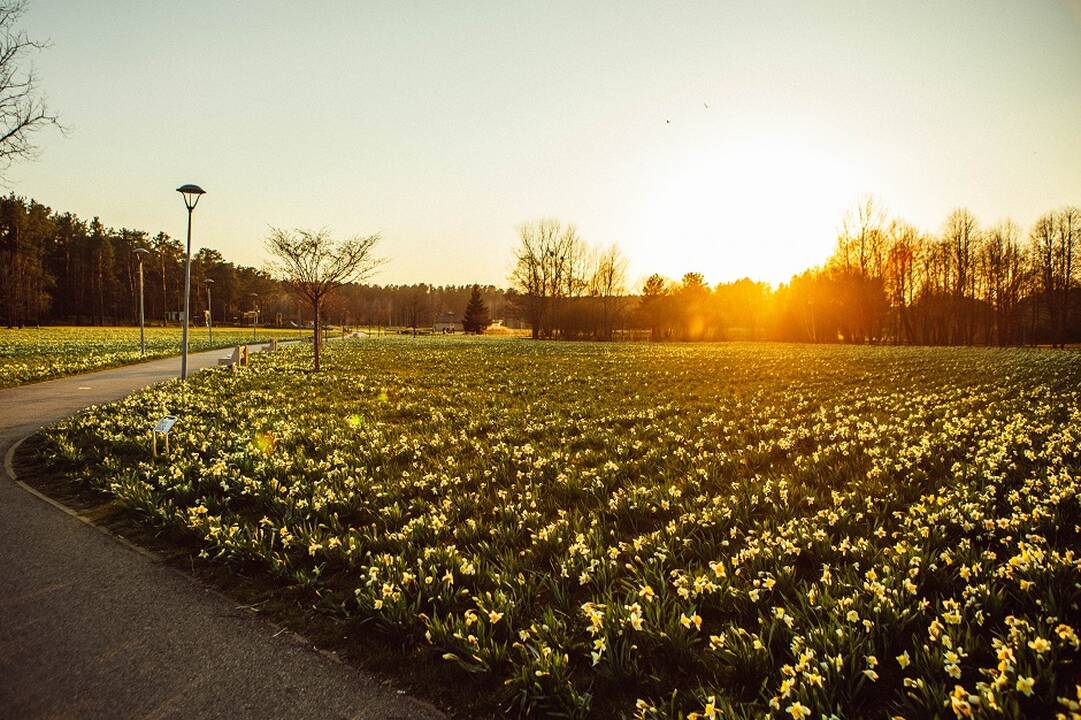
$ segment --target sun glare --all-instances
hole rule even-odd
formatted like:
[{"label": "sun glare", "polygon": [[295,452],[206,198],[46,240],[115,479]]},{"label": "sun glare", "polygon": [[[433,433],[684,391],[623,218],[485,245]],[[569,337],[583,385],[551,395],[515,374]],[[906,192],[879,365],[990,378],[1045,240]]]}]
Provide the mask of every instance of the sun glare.
[{"label": "sun glare", "polygon": [[807,228],[836,226],[844,210],[861,191],[851,169],[838,157],[819,148],[786,137],[761,137],[691,149],[670,165],[669,171],[658,178],[648,208],[647,222],[652,237],[667,239],[643,254],[654,257],[642,258],[674,278],[688,271],[702,272],[711,283],[747,277],[777,284],[808,267],[822,262],[833,248],[834,235],[808,235]]}]

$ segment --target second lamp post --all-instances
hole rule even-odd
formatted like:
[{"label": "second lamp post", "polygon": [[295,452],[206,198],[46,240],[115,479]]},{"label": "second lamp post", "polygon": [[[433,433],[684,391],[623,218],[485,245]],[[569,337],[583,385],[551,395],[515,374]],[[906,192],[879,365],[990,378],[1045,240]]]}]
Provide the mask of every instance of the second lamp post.
[{"label": "second lamp post", "polygon": [[198,186],[193,184],[186,184],[176,189],[182,194],[188,213],[186,253],[185,258],[184,303],[183,319],[181,379],[185,380],[187,376],[188,337],[190,314],[190,277],[191,255],[191,235],[192,213],[200,198],[206,192]]},{"label": "second lamp post", "polygon": [[249,293],[249,295],[252,299],[252,330],[253,328],[252,342],[256,343],[256,331],[259,311],[258,302],[259,297],[257,293]]},{"label": "second lamp post", "polygon": [[206,278],[204,282],[206,286],[207,296],[207,316],[208,338],[209,342],[213,344],[212,325],[212,315],[211,292],[211,287],[214,283],[213,278]]},{"label": "second lamp post", "polygon": [[143,268],[143,260],[145,255],[149,252],[146,248],[140,247],[134,249],[134,253],[137,255],[139,264],[139,313],[140,335],[140,347],[141,355],[145,355],[144,307],[144,291]]}]

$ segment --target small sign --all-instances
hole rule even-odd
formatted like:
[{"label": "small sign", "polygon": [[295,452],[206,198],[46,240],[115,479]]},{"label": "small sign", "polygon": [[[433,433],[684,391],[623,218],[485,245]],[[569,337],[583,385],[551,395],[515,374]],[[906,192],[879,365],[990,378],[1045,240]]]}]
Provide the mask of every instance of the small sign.
[{"label": "small sign", "polygon": [[168,434],[177,421],[176,416],[167,416],[160,419],[154,429],[154,433]]}]

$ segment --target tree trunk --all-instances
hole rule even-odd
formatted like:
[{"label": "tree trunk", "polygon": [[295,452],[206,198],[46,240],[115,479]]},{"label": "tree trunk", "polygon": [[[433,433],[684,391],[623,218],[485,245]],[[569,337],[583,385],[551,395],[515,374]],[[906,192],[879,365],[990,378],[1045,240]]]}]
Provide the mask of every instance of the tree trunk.
[{"label": "tree trunk", "polygon": [[317,373],[320,369],[321,340],[322,338],[321,327],[321,303],[319,298],[313,301],[314,327],[313,345],[314,369]]}]

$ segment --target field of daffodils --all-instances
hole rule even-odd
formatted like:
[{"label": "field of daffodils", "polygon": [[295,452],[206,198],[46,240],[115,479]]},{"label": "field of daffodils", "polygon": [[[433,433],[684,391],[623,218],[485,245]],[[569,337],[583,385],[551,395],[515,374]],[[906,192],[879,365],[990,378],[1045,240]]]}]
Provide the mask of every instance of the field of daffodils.
[{"label": "field of daffodils", "polygon": [[[139,327],[48,327],[44,328],[0,329],[0,388],[24,384],[121,365],[180,354],[181,332],[179,328],[146,327],[146,355],[140,354]],[[210,343],[206,327],[192,328],[189,337],[190,353],[252,342],[251,328],[223,328],[214,330],[214,342]],[[299,331],[288,330],[258,329],[257,338],[264,342],[272,338],[298,337]]]},{"label": "field of daffodils", "polygon": [[[313,375],[303,347],[258,356],[248,371],[205,371],[183,385],[174,380],[48,428],[45,456],[55,470],[106,491],[151,523],[182,529],[223,562],[256,561],[283,584],[308,586],[324,607],[382,624],[444,661],[500,681],[499,710],[531,716],[674,718],[1081,717],[1081,504],[1081,353],[1067,351],[810,346],[755,344],[689,345],[539,343],[507,339],[380,338],[328,344],[324,372]],[[163,413],[179,416],[168,459],[150,460],[148,430]]]}]

